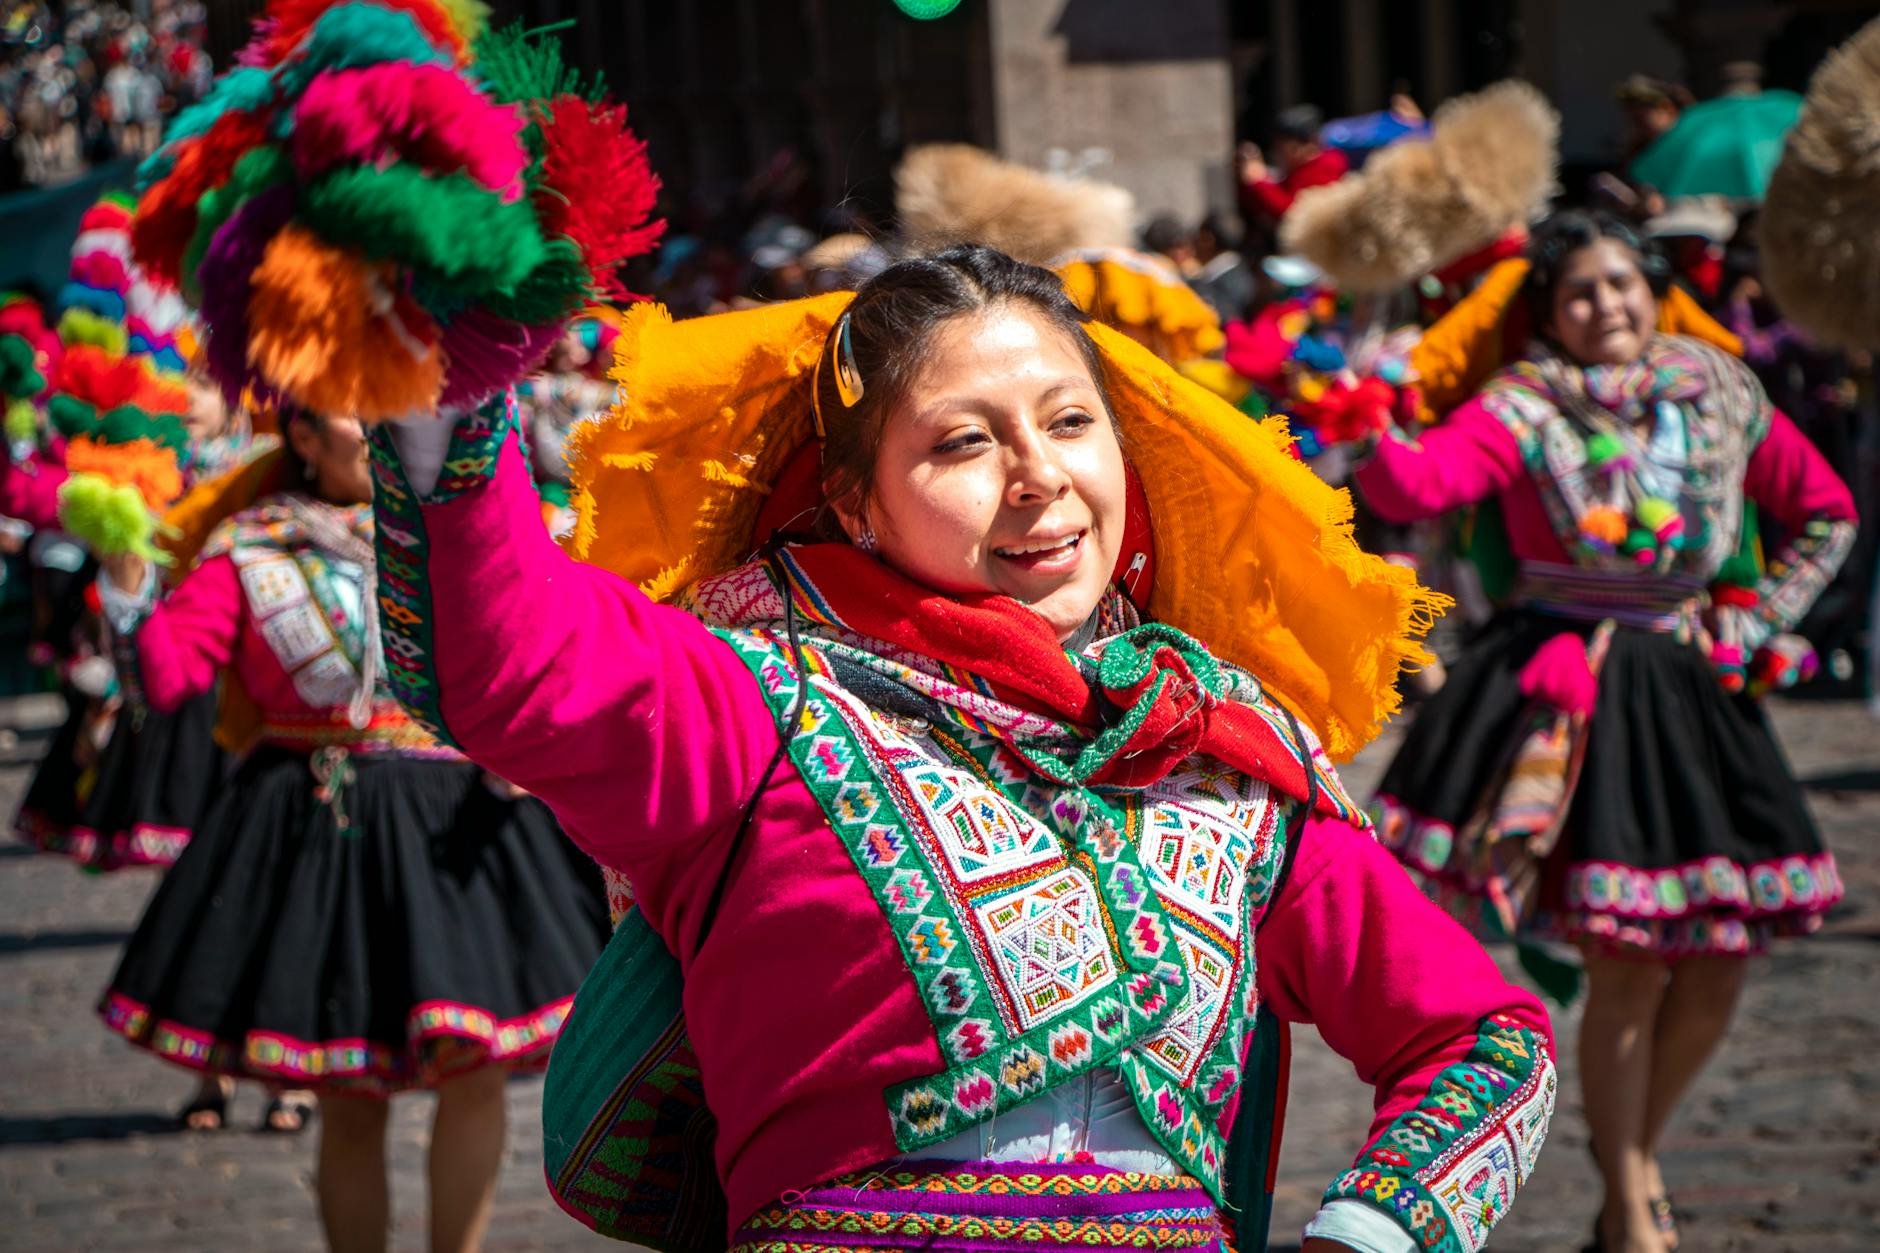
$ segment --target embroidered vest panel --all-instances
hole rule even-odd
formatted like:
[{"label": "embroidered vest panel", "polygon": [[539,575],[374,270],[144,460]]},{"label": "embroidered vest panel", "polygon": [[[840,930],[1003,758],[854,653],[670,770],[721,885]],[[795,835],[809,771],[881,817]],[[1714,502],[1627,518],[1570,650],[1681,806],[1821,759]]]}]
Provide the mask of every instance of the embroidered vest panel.
[{"label": "embroidered vest panel", "polygon": [[366,572],[332,560],[318,550],[304,545],[283,549],[265,535],[245,536],[239,530],[229,554],[236,568],[253,625],[293,683],[297,695],[313,709],[346,705],[358,688],[360,659],[365,646],[362,611]]},{"label": "embroidered vest panel", "polygon": [[1260,782],[1201,759],[1140,792],[1092,791],[1042,779],[1003,739],[962,726],[933,724],[876,710],[834,682],[811,640],[802,644],[810,685],[804,694],[787,644],[765,629],[716,629],[753,673],[782,726],[803,696],[802,720],[789,744],[794,763],[880,906],[927,1007],[947,1070],[900,1084],[885,1094],[897,1142],[904,1150],[937,1143],[1096,1066],[1116,1068],[1156,1138],[1218,1196],[1225,1149],[1217,1118],[1240,1083],[1240,1049],[1256,1008],[1252,922],[1273,892],[1291,806]]}]

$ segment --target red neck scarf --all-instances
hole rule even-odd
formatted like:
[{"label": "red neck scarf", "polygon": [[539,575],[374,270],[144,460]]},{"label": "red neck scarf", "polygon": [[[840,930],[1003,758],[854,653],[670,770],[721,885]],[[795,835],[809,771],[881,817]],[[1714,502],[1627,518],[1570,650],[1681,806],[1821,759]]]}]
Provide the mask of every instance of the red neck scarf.
[{"label": "red neck scarf", "polygon": [[1172,627],[1150,623],[1124,632],[1108,641],[1092,673],[1072,660],[1045,618],[1013,599],[993,594],[944,595],[923,587],[849,545],[824,544],[790,548],[776,565],[790,585],[786,593],[836,625],[972,674],[1001,702],[1065,723],[1092,739],[1073,762],[1063,762],[1071,782],[1136,789],[1158,781],[1195,753],[1210,756],[1330,815],[1356,821],[1356,812],[1335,788],[1323,787],[1329,768],[1309,769],[1316,748],[1286,713],[1286,732],[1250,705],[1224,696],[1226,684],[1219,665],[1199,643]]}]

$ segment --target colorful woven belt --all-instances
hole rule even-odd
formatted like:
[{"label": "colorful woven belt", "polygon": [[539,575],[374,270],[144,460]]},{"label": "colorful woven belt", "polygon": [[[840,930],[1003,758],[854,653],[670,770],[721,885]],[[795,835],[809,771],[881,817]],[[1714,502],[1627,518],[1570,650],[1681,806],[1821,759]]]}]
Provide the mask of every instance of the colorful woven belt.
[{"label": "colorful woven belt", "polygon": [[1658,575],[1595,571],[1564,564],[1529,561],[1521,563],[1517,590],[1519,603],[1525,608],[1551,616],[1594,622],[1610,618],[1621,626],[1670,634],[1685,628],[1704,603],[1705,586],[1696,580]]},{"label": "colorful woven belt", "polygon": [[1231,1253],[1215,1205],[1199,1182],[1190,1177],[1136,1174],[1093,1165],[933,1161],[849,1174],[785,1198],[750,1217],[736,1235],[731,1253],[837,1253],[854,1250],[918,1248],[943,1253],[996,1253],[1007,1250],[1207,1250]]},{"label": "colorful woven belt", "polygon": [[340,748],[357,755],[415,757],[448,760],[459,759],[460,755],[441,744],[392,702],[377,702],[370,720],[364,728],[351,726],[343,709],[298,715],[270,715],[262,724],[260,743],[308,755],[321,749]]}]

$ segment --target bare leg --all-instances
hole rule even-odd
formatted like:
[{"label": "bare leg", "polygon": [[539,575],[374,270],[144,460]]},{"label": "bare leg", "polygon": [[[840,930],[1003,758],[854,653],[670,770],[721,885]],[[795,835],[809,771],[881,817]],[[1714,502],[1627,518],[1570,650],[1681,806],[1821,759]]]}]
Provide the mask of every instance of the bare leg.
[{"label": "bare leg", "polygon": [[1655,962],[1615,959],[1590,950],[1584,955],[1590,990],[1580,1029],[1579,1050],[1584,1105],[1606,1193],[1598,1224],[1607,1253],[1664,1253],[1665,1246],[1652,1221],[1647,1184],[1646,1109],[1650,1090],[1653,1029],[1666,989],[1666,966]]},{"label": "bare leg", "polygon": [[331,1253],[383,1253],[387,1246],[390,1215],[390,1194],[386,1157],[386,1136],[390,1102],[363,1096],[321,1094],[317,1183],[322,1223]]},{"label": "bare leg", "polygon": [[1670,980],[1654,1026],[1649,1094],[1645,1111],[1644,1141],[1647,1151],[1647,1183],[1653,1197],[1665,1196],[1665,1187],[1656,1159],[1657,1146],[1668,1121],[1695,1078],[1712,1055],[1728,1029],[1745,980],[1748,962],[1741,957],[1706,956],[1683,959],[1672,966]]},{"label": "bare leg", "polygon": [[429,1155],[431,1253],[474,1253],[479,1248],[492,1211],[506,1130],[505,1088],[508,1070],[499,1066],[485,1066],[440,1084],[437,1090],[437,1106]]}]

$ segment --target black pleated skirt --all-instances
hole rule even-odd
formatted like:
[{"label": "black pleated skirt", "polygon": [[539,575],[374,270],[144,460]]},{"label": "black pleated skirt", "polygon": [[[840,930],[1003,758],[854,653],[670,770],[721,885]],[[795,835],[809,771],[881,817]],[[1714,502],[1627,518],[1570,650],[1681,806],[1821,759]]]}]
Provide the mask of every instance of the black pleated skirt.
[{"label": "black pleated skirt", "polygon": [[230,762],[213,741],[218,701],[211,691],[170,713],[119,713],[107,743],[90,765],[79,761],[86,703],[81,696],[40,764],[15,821],[17,834],[43,851],[68,856],[90,870],[108,871],[132,866],[173,865],[226,780]]},{"label": "black pleated skirt", "polygon": [[[1558,845],[1544,870],[1534,932],[1623,954],[1671,959],[1690,954],[1745,954],[1761,950],[1773,936],[1811,931],[1843,892],[1838,875],[1758,702],[1724,693],[1698,649],[1669,635],[1621,627],[1615,633],[1603,668],[1583,766]],[[1589,636],[1594,626],[1513,610],[1491,622],[1417,717],[1380,786],[1374,807],[1381,837],[1433,895],[1464,920],[1480,915],[1453,860],[1454,836],[1506,764],[1528,710],[1518,679],[1523,666],[1544,642],[1565,630]]]},{"label": "black pleated skirt", "polygon": [[321,794],[305,755],[264,748],[241,765],[152,900],[99,1007],[108,1027],[161,1056],[189,1067],[307,1087],[383,1093],[437,1082],[484,1064],[524,1066],[545,1062],[580,982],[611,931],[599,869],[569,841],[540,800],[499,795],[478,767],[460,761],[353,757],[354,778],[330,799]]}]

